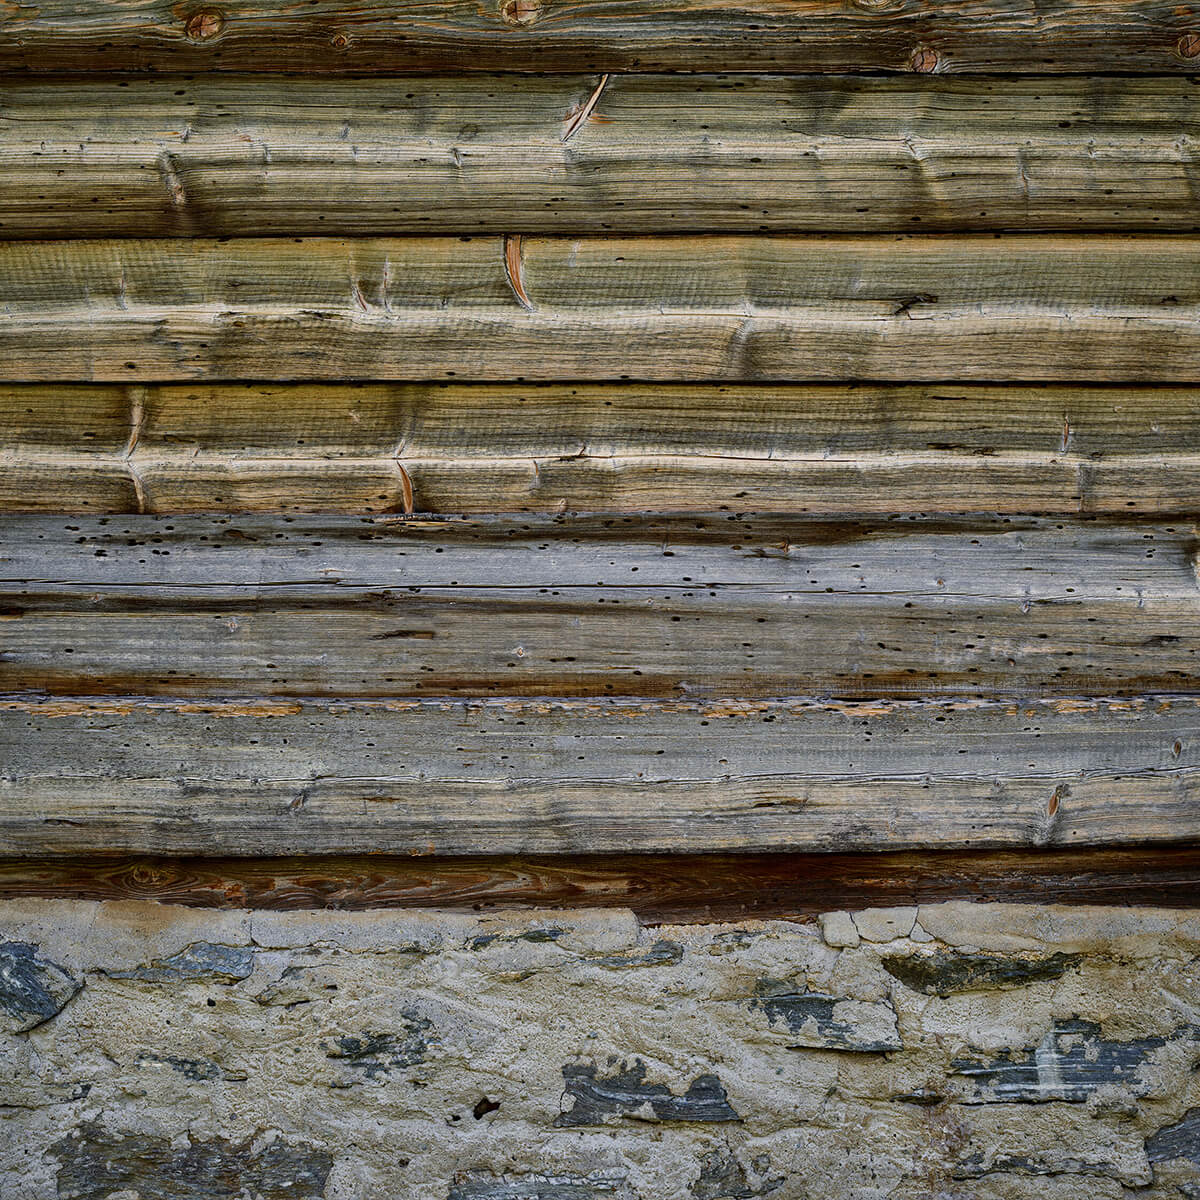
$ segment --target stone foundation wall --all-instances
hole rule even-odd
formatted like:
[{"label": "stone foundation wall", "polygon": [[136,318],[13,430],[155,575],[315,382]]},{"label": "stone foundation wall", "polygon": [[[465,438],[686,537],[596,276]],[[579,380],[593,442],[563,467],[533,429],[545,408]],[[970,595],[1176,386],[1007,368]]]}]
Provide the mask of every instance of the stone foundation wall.
[{"label": "stone foundation wall", "polygon": [[569,1200],[1034,1200],[1200,1198],[1200,915],[1176,911],[959,904],[828,914],[812,925],[781,921],[642,929],[629,912],[561,911],[475,917],[452,913],[214,912],[136,903],[17,902],[0,912],[0,1195],[6,1200]]}]

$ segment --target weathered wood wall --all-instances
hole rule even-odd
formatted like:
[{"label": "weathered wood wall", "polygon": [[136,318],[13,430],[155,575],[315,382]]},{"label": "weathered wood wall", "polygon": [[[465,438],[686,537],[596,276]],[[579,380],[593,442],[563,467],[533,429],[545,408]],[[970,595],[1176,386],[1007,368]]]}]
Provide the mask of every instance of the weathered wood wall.
[{"label": "weathered wood wall", "polygon": [[[1121,887],[1180,890],[1178,854],[1196,839],[1200,611],[1193,515],[1200,503],[1199,20],[1148,0],[1023,12],[1008,5],[627,5],[616,16],[585,5],[506,0],[494,8],[245,4],[171,9],[138,0],[98,9],[57,2],[0,14],[0,505],[6,513],[0,552],[0,888],[45,890],[50,870],[65,894],[110,894],[112,873],[79,879],[81,855],[279,860],[359,873],[358,855],[391,855],[389,895],[406,889],[397,854],[434,855],[449,878],[476,863],[608,855],[617,878],[630,855],[1037,854],[1136,855]],[[1068,892],[1047,858],[1047,895]]]},{"label": "weathered wood wall", "polygon": [[0,1199],[41,1200],[1192,1200],[1200,1194],[1200,538],[1200,12],[1165,0],[620,0],[435,0],[415,7],[390,0],[0,0]]}]

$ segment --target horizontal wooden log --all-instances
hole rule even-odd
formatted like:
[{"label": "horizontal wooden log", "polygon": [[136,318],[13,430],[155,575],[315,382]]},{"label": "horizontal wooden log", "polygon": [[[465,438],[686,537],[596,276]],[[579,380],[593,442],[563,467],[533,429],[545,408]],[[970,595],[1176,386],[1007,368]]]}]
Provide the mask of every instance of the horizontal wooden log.
[{"label": "horizontal wooden log", "polygon": [[708,703],[605,701],[396,702],[65,700],[10,699],[0,702],[0,855],[46,856],[109,852],[179,855],[411,854],[426,855],[853,851],[1194,843],[1200,834],[1200,698],[1156,696],[1126,700],[889,702],[727,701]]},{"label": "horizontal wooden log", "polygon": [[1066,522],[1034,518],[863,521],[743,520],[734,517],[427,520],[247,516],[237,517],[8,517],[0,564],[0,689],[75,694],[410,696],[690,696],[1032,694],[1129,694],[1190,688],[1200,641],[1200,598],[1193,527]]},{"label": "horizontal wooden log", "polygon": [[1183,908],[1200,907],[1200,849],[1144,846],[1137,848],[1018,851],[934,851],[866,854],[648,855],[553,857],[412,858],[400,857],[183,858],[108,856],[0,859],[0,900],[55,898],[86,900],[151,900],[197,907],[290,910],[420,908],[472,910],[516,909],[631,908],[645,925],[813,916],[832,910],[931,904],[962,899],[1036,904],[1137,905]]},{"label": "horizontal wooden log", "polygon": [[0,386],[0,509],[11,512],[347,511],[436,513],[749,510],[804,513],[1007,512],[1186,514],[1200,510],[1200,390],[1183,388],[910,387],[613,385],[26,385]]},{"label": "horizontal wooden log", "polygon": [[182,257],[172,240],[0,242],[0,378],[6,381],[162,381],[200,379],[516,379],[779,380],[1185,382],[1200,380],[1200,237],[776,237],[657,238],[289,239],[194,240]]},{"label": "horizontal wooden log", "polygon": [[412,69],[813,71],[1162,72],[1194,70],[1198,28],[1192,9],[1158,0],[1112,0],[1101,7],[1078,0],[1057,0],[1036,10],[1004,0],[973,0],[966,4],[919,0],[834,6],[813,0],[783,6],[759,0],[733,5],[726,0],[633,0],[615,9],[583,1],[493,0],[472,7],[444,0],[417,8],[385,0],[351,6],[340,0],[315,0],[301,7],[278,0],[243,0],[235,4],[165,5],[158,0],[125,0],[121,5],[44,0],[40,4],[7,6],[0,25],[0,69],[50,72],[136,70],[268,70],[383,73]]},{"label": "horizontal wooden log", "polygon": [[629,75],[568,77],[470,76],[350,81],[248,77],[5,83],[0,89],[0,238],[198,235],[734,231],[1193,230],[1196,224],[1194,144],[1200,140],[1200,91],[1185,77],[1089,79],[923,79]]}]

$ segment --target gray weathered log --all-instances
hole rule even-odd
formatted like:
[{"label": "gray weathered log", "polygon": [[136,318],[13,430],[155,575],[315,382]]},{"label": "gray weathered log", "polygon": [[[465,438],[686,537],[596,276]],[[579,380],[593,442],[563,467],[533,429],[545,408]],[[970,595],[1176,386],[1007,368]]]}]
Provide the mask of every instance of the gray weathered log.
[{"label": "gray weathered log", "polygon": [[1200,382],[1200,237],[930,236],[714,236],[704,237],[281,239],[193,240],[182,257],[176,240],[0,242],[0,379],[10,382],[151,381],[241,379],[517,379],[774,380]]},{"label": "gray weathered log", "polygon": [[[0,853],[15,856],[75,855],[99,852],[229,855],[361,853],[468,854],[548,854],[1033,847],[1189,843],[1200,837],[1200,699],[1158,696],[1125,700],[884,702],[744,701],[691,702],[573,701],[395,702],[68,700],[12,699],[0,702]],[[241,966],[195,955],[185,962],[159,962],[154,969],[179,973]]]},{"label": "gray weathered log", "polygon": [[1196,223],[1194,144],[1200,139],[1200,98],[1189,79],[1019,79],[619,76],[556,77],[472,76],[346,81],[243,76],[0,84],[0,237],[328,234],[735,231],[1192,230]]},{"label": "gray weathered log", "polygon": [[1200,600],[1192,525],[1130,525],[1031,518],[829,521],[799,518],[745,519],[720,514],[711,517],[427,519],[269,516],[9,518],[0,553],[0,688],[64,694],[415,696],[773,696],[785,694],[856,696],[1131,694],[1189,688],[1200,648]]}]

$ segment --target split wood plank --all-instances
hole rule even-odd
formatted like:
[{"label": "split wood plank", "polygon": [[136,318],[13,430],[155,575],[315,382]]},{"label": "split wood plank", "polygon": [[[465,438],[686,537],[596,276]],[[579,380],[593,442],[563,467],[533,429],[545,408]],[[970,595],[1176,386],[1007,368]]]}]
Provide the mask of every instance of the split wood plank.
[{"label": "split wood plank", "polygon": [[1197,225],[1196,179],[1200,138],[1200,81],[1193,77],[957,79],[683,76],[542,77],[470,76],[349,81],[212,75],[194,79],[7,81],[0,86],[0,238],[206,235],[461,233],[569,233],[713,231],[1193,230]]},{"label": "split wood plank", "polygon": [[228,855],[405,853],[429,855],[858,851],[1193,843],[1200,834],[1200,698],[1158,696],[1121,700],[824,703],[813,701],[682,703],[537,701],[370,703],[96,700],[0,700],[0,854],[75,855],[91,852]]},{"label": "split wood plank", "polygon": [[477,6],[442,0],[417,7],[384,0],[349,5],[343,0],[312,0],[301,7],[283,0],[165,5],[158,0],[80,3],[76,0],[42,0],[37,4],[9,3],[0,16],[0,69],[45,72],[192,71],[224,70],[385,73],[409,69],[567,71],[574,70],[865,71],[1073,73],[1194,71],[1200,48],[1200,24],[1191,8],[1159,0],[1110,0],[1102,6],[1077,0],[1056,0],[1033,7],[1006,0],[896,0],[833,6],[820,0],[795,0],[785,6],[765,0],[688,0],[629,0],[617,7],[586,0],[489,0]]},{"label": "split wood plank", "polygon": [[0,377],[9,382],[150,381],[241,379],[513,379],[776,380],[1186,382],[1200,381],[1200,237],[935,236],[821,237],[764,235],[654,238],[269,239],[193,240],[182,257],[176,240],[0,242]]},{"label": "split wood plank", "polygon": [[1190,689],[1200,648],[1200,596],[1193,525],[1128,525],[1031,518],[841,521],[736,517],[424,520],[227,516],[209,517],[9,517],[0,555],[0,688],[67,694],[407,696],[858,696],[1130,694]]},{"label": "split wood plank", "polygon": [[147,900],[209,908],[368,910],[398,907],[468,910],[606,908],[631,908],[642,924],[707,922],[779,917],[809,917],[836,910],[933,904],[957,900],[1044,904],[1200,907],[1200,848],[1157,846],[981,851],[935,850],[849,854],[714,854],[433,857],[394,856],[188,857],[89,855],[0,859],[0,899]]},{"label": "split wood plank", "polygon": [[50,385],[0,385],[0,508],[8,512],[403,511],[408,503],[427,513],[747,510],[825,514],[951,511],[1170,514],[1200,510],[1200,390],[1183,388],[914,386],[464,385],[460,384]]}]

